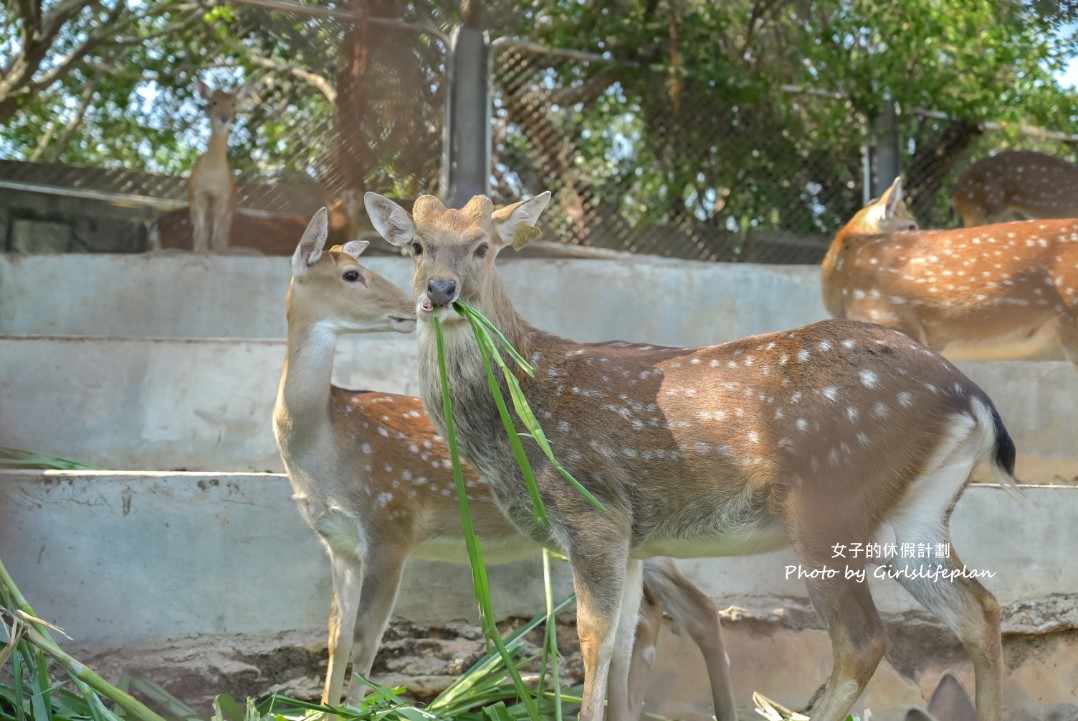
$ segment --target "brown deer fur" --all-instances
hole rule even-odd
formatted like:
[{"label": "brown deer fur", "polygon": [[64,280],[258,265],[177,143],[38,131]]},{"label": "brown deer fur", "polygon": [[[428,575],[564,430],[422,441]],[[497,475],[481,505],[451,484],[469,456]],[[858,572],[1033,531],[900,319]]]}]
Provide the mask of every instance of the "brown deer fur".
[{"label": "brown deer fur", "polygon": [[[822,266],[823,294],[828,311],[836,317],[875,322],[897,329],[930,348],[955,359],[1006,359],[1027,357],[1060,350],[1078,366],[1078,219],[1021,221],[953,230],[906,231],[886,226],[904,222],[898,215],[901,187],[897,183],[887,195],[865,208],[836,236]],[[885,227],[864,220],[879,217]]]}]

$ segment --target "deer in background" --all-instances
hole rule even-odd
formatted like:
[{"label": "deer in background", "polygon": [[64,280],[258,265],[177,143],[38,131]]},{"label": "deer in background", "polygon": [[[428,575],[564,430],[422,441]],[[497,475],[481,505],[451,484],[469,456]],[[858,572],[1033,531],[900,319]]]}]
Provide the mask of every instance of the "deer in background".
[{"label": "deer in background", "polygon": [[1057,157],[1034,151],[1017,150],[1003,152],[978,160],[959,178],[951,197],[952,205],[966,227],[1024,218],[1041,219],[1078,218],[1078,166]]},{"label": "deer in background", "polygon": [[874,322],[896,328],[919,342],[954,359],[1007,359],[1024,358],[1060,349],[1078,367],[1078,220],[1031,220],[960,229],[919,231],[904,213],[899,180],[882,197],[862,210],[836,235],[821,268],[825,306],[834,317]]},{"label": "deer in background", "polygon": [[196,83],[199,94],[208,104],[207,112],[211,122],[211,132],[206,151],[195,161],[188,184],[188,205],[193,233],[193,251],[204,252],[211,248],[218,252],[226,250],[229,244],[230,229],[237,202],[236,183],[227,157],[229,133],[238,108],[255,89],[250,80],[234,92],[211,89],[197,76]]},{"label": "deer in background", "polygon": [[[367,677],[394,605],[405,562],[411,557],[468,563],[447,445],[435,431],[417,398],[373,392],[347,390],[331,385],[334,352],[339,334],[414,330],[416,320],[412,298],[356,261],[367,241],[353,241],[323,252],[329,231],[325,208],[315,215],[292,256],[293,275],[287,299],[288,334],[287,355],[274,413],[274,432],[301,514],[319,536],[331,557],[333,593],[329,627],[329,662],[322,702],[336,705],[347,695],[346,666],[351,663],[353,672]],[[646,592],[655,602],[644,619],[632,670],[636,682],[626,703],[638,717],[659,626],[656,620],[664,607],[701,649],[711,679],[716,714],[719,721],[737,721],[717,609],[712,601],[682,576],[668,559],[656,560],[645,569]],[[502,514],[474,469],[464,466],[470,510],[488,562],[499,563],[535,554],[540,546],[518,533]]]},{"label": "deer in background", "polygon": [[[444,329],[446,360],[460,446],[513,524],[538,542],[559,547],[571,562],[577,597],[577,628],[586,667],[581,720],[603,719],[603,690],[620,684],[640,601],[640,559],[662,554],[682,557],[748,554],[791,546],[807,574],[835,564],[834,548],[851,543],[945,543],[951,511],[977,462],[985,462],[1001,482],[1013,484],[1014,445],[988,396],[948,361],[889,328],[837,320],[703,348],[672,348],[620,342],[576,343],[536,329],[519,316],[495,266],[495,257],[508,245],[522,246],[539,234],[535,226],[550,197],[548,193],[495,210],[489,198],[476,196],[460,210],[448,209],[432,195],[419,198],[410,214],[380,194],[366,193],[365,200],[373,225],[389,242],[413,250],[422,399],[439,430],[442,402],[432,316],[437,312]],[[958,635],[972,658],[981,721],[1000,721],[1002,714],[1000,604],[975,578],[960,576],[947,583],[926,582],[918,576],[963,569],[953,553],[949,558],[913,559],[897,556],[886,561],[887,571]],[[533,521],[529,496],[489,392],[478,348],[468,323],[452,309],[458,299],[478,309],[536,366],[534,378],[519,372],[521,387],[565,468],[604,504],[605,512],[591,507],[531,443],[527,449],[551,523],[549,530]],[[820,721],[842,720],[871,677],[889,644],[867,586],[840,573],[834,578],[807,578],[810,598],[830,634],[834,659],[831,674],[811,714]],[[630,715],[611,692],[607,713],[616,721]],[[845,559],[854,571],[864,570],[864,559]],[[683,308],[706,322],[706,309]],[[640,309],[657,300],[641,292]]]}]

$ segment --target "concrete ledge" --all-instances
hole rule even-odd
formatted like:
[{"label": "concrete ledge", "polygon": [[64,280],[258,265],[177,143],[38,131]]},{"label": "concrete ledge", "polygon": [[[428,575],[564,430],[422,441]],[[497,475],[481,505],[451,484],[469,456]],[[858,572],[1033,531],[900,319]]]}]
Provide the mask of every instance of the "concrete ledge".
[{"label": "concrete ledge", "polygon": [[[193,255],[0,255],[0,335],[77,335],[198,338],[285,338],[285,298],[291,271],[288,258]],[[619,260],[559,260],[515,259],[508,255],[498,262],[517,303],[529,320],[545,329],[583,341],[617,339],[676,345],[702,345],[813,322],[826,317],[819,291],[819,271],[816,267],[709,263],[649,258],[647,262]],[[363,262],[402,288],[411,288],[413,263],[409,258],[371,257]],[[58,287],[57,278],[78,279]]]},{"label": "concrete ledge", "polygon": [[[284,471],[272,433],[272,412],[285,355],[284,340],[167,340],[99,338],[0,338],[0,433],[4,445],[58,455],[101,468],[175,470]],[[418,394],[415,338],[381,333],[339,345],[335,382],[344,387]]]},{"label": "concrete ledge", "polygon": [[[285,354],[284,341],[227,339],[207,340],[29,337],[0,339],[0,436],[6,445],[69,457],[100,468],[170,470],[283,471],[271,431],[271,416]],[[1078,375],[1070,364],[1062,361],[968,362],[961,366],[994,400],[1019,449],[1018,476],[1028,483],[1073,483],[1078,476],[1078,449],[1073,424],[1078,401]],[[339,345],[334,381],[345,387],[418,394],[415,337],[393,334],[352,336]]]}]

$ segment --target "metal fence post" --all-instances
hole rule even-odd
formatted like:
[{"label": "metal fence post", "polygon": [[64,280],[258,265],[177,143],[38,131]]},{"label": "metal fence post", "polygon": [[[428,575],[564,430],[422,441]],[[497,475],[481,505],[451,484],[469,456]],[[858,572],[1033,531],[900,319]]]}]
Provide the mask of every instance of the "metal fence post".
[{"label": "metal fence post", "polygon": [[460,207],[476,194],[489,194],[489,181],[491,169],[490,46],[486,31],[457,25],[452,34],[449,48],[450,58],[450,89],[445,132],[443,174],[443,187],[451,207]]},{"label": "metal fence post", "polygon": [[901,151],[897,117],[897,105],[888,95],[884,96],[880,112],[872,126],[873,136],[871,144],[872,197],[879,198],[901,172]]}]

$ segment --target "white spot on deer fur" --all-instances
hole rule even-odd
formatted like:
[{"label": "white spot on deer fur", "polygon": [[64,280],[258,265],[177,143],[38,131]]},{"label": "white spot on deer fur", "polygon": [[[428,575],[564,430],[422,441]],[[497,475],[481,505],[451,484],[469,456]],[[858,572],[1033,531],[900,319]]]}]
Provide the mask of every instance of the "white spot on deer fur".
[{"label": "white spot on deer fur", "polygon": [[860,378],[863,385],[868,388],[872,388],[876,386],[878,381],[876,374],[873,371],[860,371]]},{"label": "white spot on deer fur", "polygon": [[855,342],[851,339],[847,339],[842,342],[842,345],[847,349],[853,349],[855,344]]},{"label": "white spot on deer fur", "polygon": [[369,455],[372,451],[371,445],[365,441],[361,447],[362,452]]},{"label": "white spot on deer fur", "polygon": [[381,427],[378,428],[378,433],[384,437],[388,437],[388,432],[385,428]]},{"label": "white spot on deer fur", "polygon": [[413,477],[411,472],[406,469],[402,471],[401,478],[406,481],[411,481]]},{"label": "white spot on deer fur", "polygon": [[712,359],[709,363],[710,368],[715,368],[719,366],[720,364],[718,360],[716,359]]},{"label": "white spot on deer fur", "polygon": [[802,396],[802,391],[797,391],[792,394],[789,400],[790,404],[799,404]]},{"label": "white spot on deer fur", "polygon": [[808,423],[804,418],[800,418],[796,420],[796,425],[799,431],[804,432],[808,430]]},{"label": "white spot on deer fur", "polygon": [[782,354],[780,357],[779,362],[780,365],[785,365],[790,357],[786,354]]},{"label": "white spot on deer fur", "polygon": [[889,409],[887,405],[881,402],[876,402],[873,407],[873,413],[874,417],[882,419],[886,417],[889,413]]},{"label": "white spot on deer fur", "polygon": [[784,437],[778,440],[778,446],[785,450],[793,450],[793,442],[789,437]]},{"label": "white spot on deer fur", "polygon": [[818,349],[823,352],[827,352],[827,351],[831,350],[831,344],[827,341],[822,341],[818,343]]},{"label": "white spot on deer fur", "polygon": [[376,501],[377,507],[382,508],[386,506],[389,502],[393,500],[393,493],[384,491],[379,494]]},{"label": "white spot on deer fur", "polygon": [[777,408],[774,415],[774,419],[776,420],[781,419],[784,417],[784,413],[783,408],[779,407],[780,408]]},{"label": "white spot on deer fur", "polygon": [[798,353],[798,358],[799,362],[804,363],[808,361],[810,357],[809,353],[806,349],[802,348]]},{"label": "white spot on deer fur", "polygon": [[625,457],[633,459],[637,458],[638,454],[637,450],[634,448],[627,447],[622,449],[622,453]]},{"label": "white spot on deer fur", "polygon": [[850,421],[854,422],[858,419],[859,415],[859,410],[855,407],[851,406],[847,408],[847,415]]},{"label": "white spot on deer fur", "polygon": [[840,459],[839,454],[836,449],[831,449],[828,454],[828,458],[830,465],[835,466],[839,465]]},{"label": "white spot on deer fur", "polygon": [[832,401],[836,400],[837,396],[837,388],[833,387],[827,387],[821,391],[827,399]]},{"label": "white spot on deer fur", "polygon": [[759,434],[755,431],[751,431],[748,435],[749,441],[753,443],[759,443]]},{"label": "white spot on deer fur", "polygon": [[897,396],[899,404],[905,407],[909,407],[913,405],[913,395],[907,391],[900,391]]},{"label": "white spot on deer fur", "polygon": [[692,365],[697,365],[701,363],[701,359],[697,358],[693,358],[690,362]]},{"label": "white spot on deer fur", "polygon": [[562,434],[566,434],[570,433],[570,426],[567,421],[562,420],[557,423],[557,432]]}]

